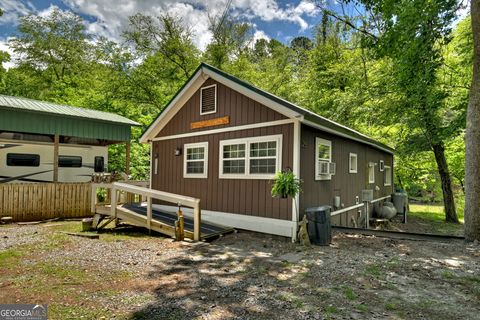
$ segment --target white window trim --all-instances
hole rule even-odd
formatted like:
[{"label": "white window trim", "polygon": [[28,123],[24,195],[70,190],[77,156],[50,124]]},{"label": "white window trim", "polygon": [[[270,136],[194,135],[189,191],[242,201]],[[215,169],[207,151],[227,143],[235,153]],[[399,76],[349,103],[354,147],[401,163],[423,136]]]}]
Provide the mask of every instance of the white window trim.
[{"label": "white window trim", "polygon": [[[368,180],[369,184],[374,184],[375,182],[375,163],[373,162],[369,162],[368,167]],[[373,175],[373,180],[370,179],[370,168],[373,167],[373,171],[372,169]]]},{"label": "white window trim", "polygon": [[318,137],[316,137],[315,142],[315,180],[319,181],[322,180],[331,180],[332,176],[333,175],[329,175],[319,174],[319,166],[318,159],[319,155],[318,144],[327,145],[330,147],[329,160],[331,162],[333,162],[332,155],[332,143],[330,140],[326,140]]},{"label": "white window trim", "polygon": [[[385,165],[384,167],[385,171],[384,169],[385,175],[384,182],[384,186],[391,186],[392,184],[392,175],[391,166],[389,166]],[[387,177],[389,177],[389,181],[390,180],[387,184]],[[387,175],[388,170],[389,172],[390,170],[389,175]]]},{"label": "white window trim", "polygon": [[384,164],[384,160],[380,160],[379,163],[379,171],[382,172],[384,171],[385,166]]},{"label": "white window trim", "polygon": [[[218,85],[215,84],[211,85],[203,87],[200,88],[200,115],[204,115],[213,114],[217,112],[217,86]],[[215,108],[213,111],[203,112],[202,111],[203,89],[204,90],[210,88],[213,87],[215,88],[214,100],[214,104]]]},{"label": "white window trim", "polygon": [[[355,153],[349,153],[349,173],[358,173],[358,155]],[[355,160],[355,170],[351,169],[352,165],[351,167],[352,162],[352,158],[356,159]]]},{"label": "white window trim", "polygon": [[[201,143],[196,143],[184,144],[183,148],[184,154],[184,172],[183,177],[186,178],[207,178],[208,176],[208,142],[199,142]],[[204,173],[200,174],[197,174],[187,173],[187,149],[192,148],[196,148],[199,147],[203,147],[204,149],[204,160],[203,158],[204,166]],[[192,161],[201,161],[199,160],[189,160]]]},{"label": "white window trim", "polygon": [[[250,143],[260,142],[277,141],[277,147],[275,159],[276,159],[276,168],[275,173],[281,171],[282,163],[282,145],[283,135],[271,135],[269,136],[261,136],[237,139],[221,140],[219,143],[219,179],[252,179],[269,180],[274,178],[275,174],[250,174]],[[223,149],[224,145],[230,145],[232,144],[245,144],[245,174],[233,174],[223,173]]]}]

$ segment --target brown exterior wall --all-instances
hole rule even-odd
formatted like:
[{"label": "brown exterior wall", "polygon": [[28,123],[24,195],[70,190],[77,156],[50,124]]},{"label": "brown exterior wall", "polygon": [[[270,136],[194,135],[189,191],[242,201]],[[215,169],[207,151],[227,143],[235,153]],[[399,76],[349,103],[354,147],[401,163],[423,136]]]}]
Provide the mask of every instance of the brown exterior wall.
[{"label": "brown exterior wall", "polygon": [[[223,140],[279,134],[283,134],[282,159],[282,168],[292,167],[293,157],[293,124],[276,126],[192,137],[159,141],[153,142],[153,155],[158,154],[159,164],[157,175],[153,174],[152,187],[155,189],[193,197],[201,199],[201,209],[208,210],[280,219],[291,220],[292,200],[286,199],[272,198],[270,193],[271,187],[271,180],[249,179],[219,179],[219,142]],[[174,156],[175,148],[182,148],[185,143],[208,142],[208,178],[183,178],[184,155]]]},{"label": "brown exterior wall", "polygon": [[[202,86],[217,84],[217,113],[205,115],[200,115],[200,89],[191,97],[174,117],[161,131],[157,136],[166,136],[226,127],[286,119],[286,117],[259,103],[211,79],[207,79]],[[226,116],[230,116],[230,123],[226,125],[221,125],[209,128],[190,129],[190,123],[195,122],[220,118]]]},{"label": "brown exterior wall", "polygon": [[[364,144],[330,134],[317,129],[302,125],[301,130],[300,175],[303,182],[303,192],[300,197],[300,216],[306,208],[322,205],[329,205],[333,207],[335,196],[340,196],[344,207],[355,205],[355,197],[358,196],[361,202],[361,191],[364,189],[374,189],[377,185],[381,191],[374,191],[374,198],[386,196],[391,194],[393,189],[393,176],[392,178],[392,186],[384,186],[384,177],[385,171],[381,172],[378,165],[375,168],[375,184],[368,184],[368,163],[371,162],[379,163],[380,160],[384,160],[386,166],[391,166],[393,175],[393,155]],[[331,180],[327,180],[315,181],[315,138],[317,137],[332,141],[332,161],[336,163],[336,173]],[[350,218],[358,216],[354,211],[348,213],[339,215],[332,218],[332,225],[353,226]],[[357,173],[349,173],[349,153],[356,153],[358,157],[357,164],[358,168]]]}]

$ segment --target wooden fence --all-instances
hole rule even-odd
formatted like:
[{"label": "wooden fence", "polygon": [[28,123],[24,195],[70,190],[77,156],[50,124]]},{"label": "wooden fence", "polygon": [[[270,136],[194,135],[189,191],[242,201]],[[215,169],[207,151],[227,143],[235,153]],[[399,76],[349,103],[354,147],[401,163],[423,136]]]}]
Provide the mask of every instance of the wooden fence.
[{"label": "wooden fence", "polygon": [[90,207],[91,187],[90,183],[20,183],[18,184],[0,184],[0,216],[11,216],[15,222],[43,220],[54,218],[66,218],[85,217],[91,215]]}]

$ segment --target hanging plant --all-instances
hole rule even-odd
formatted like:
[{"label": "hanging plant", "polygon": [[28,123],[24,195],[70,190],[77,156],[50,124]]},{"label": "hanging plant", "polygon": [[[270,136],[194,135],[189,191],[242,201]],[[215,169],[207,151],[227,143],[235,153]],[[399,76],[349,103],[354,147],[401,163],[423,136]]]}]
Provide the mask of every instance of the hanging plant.
[{"label": "hanging plant", "polygon": [[294,173],[290,170],[286,170],[277,173],[274,178],[273,184],[272,186],[271,193],[273,197],[283,197],[281,198],[296,197],[301,191],[301,185],[302,181],[296,177]]}]

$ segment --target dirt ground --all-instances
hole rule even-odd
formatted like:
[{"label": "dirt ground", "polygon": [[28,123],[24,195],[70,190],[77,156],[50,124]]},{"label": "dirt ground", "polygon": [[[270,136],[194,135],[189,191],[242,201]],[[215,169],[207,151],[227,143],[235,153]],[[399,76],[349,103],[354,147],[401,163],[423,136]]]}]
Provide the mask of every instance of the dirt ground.
[{"label": "dirt ground", "polygon": [[480,245],[453,241],[447,243],[397,240],[373,237],[336,234],[330,246],[305,248],[284,239],[244,232],[227,235],[210,243],[175,242],[158,236],[152,237],[131,230],[127,232],[112,231],[100,235],[100,239],[89,239],[66,235],[59,231],[79,231],[80,222],[59,222],[29,226],[0,226],[0,303],[48,303],[50,319],[480,319]]}]

